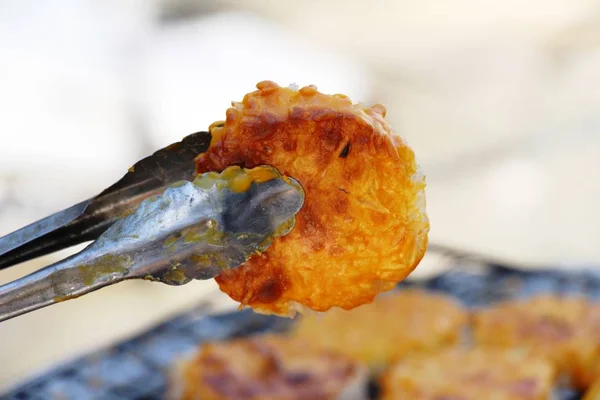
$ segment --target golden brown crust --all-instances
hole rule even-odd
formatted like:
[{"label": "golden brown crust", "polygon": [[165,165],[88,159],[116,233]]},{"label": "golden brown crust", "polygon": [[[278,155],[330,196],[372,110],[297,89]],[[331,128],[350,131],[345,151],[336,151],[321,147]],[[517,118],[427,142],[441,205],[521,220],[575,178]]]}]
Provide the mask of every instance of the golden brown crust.
[{"label": "golden brown crust", "polygon": [[322,400],[337,399],[361,372],[360,365],[343,356],[317,350],[298,340],[271,335],[267,335],[225,342],[205,344],[195,357],[179,368],[179,390],[176,398],[182,400],[216,400],[235,399],[258,400],[290,400],[309,399]]},{"label": "golden brown crust", "polygon": [[430,351],[458,344],[467,321],[467,313],[460,305],[450,297],[419,290],[403,290],[380,296],[371,304],[361,306],[350,311],[334,309],[323,315],[305,315],[295,329],[295,335],[317,346],[333,350],[366,363],[377,370],[391,361],[400,359],[414,352]]},{"label": "golden brown crust", "polygon": [[488,399],[492,393],[495,400],[544,400],[550,398],[554,374],[551,364],[546,361],[521,352],[499,351],[484,349],[453,349],[430,355],[414,355],[392,366],[382,378],[382,399],[387,400],[403,399],[420,400],[437,400],[442,399],[463,400]]},{"label": "golden brown crust", "polygon": [[350,309],[371,301],[377,293],[391,289],[414,269],[423,256],[427,244],[428,220],[424,210],[424,178],[419,174],[413,152],[399,137],[395,136],[384,120],[385,109],[378,105],[368,109],[354,104],[346,97],[341,95],[327,96],[310,86],[297,91],[280,87],[271,82],[260,82],[256,91],[246,95],[242,103],[235,103],[227,112],[225,126],[214,125],[210,149],[196,158],[197,172],[220,171],[231,164],[250,168],[266,164],[299,181],[306,193],[305,205],[296,218],[296,226],[290,234],[276,240],[267,252],[253,258],[240,268],[222,273],[217,279],[222,290],[241,303],[266,313],[293,314],[295,305],[300,304],[323,312],[334,306]]},{"label": "golden brown crust", "polygon": [[569,378],[572,384],[579,388],[586,388],[592,379],[590,375],[594,368],[594,363],[600,359],[600,339],[598,335],[600,323],[594,321],[595,309],[585,298],[542,295],[527,300],[506,302],[481,311],[475,314],[473,334],[476,343],[483,346],[527,349],[552,361],[559,372]]}]

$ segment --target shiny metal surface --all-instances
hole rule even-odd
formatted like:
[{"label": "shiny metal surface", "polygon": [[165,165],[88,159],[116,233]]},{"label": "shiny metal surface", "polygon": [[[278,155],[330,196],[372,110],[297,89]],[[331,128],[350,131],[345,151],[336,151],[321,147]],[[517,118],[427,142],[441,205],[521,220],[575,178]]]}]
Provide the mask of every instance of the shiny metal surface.
[{"label": "shiny metal surface", "polygon": [[291,179],[284,179],[277,173],[277,178],[261,183],[253,182],[247,191],[233,192],[223,175],[211,173],[199,176],[194,182],[182,181],[172,185],[162,194],[148,198],[132,213],[119,219],[93,243],[77,254],[18,280],[0,287],[0,321],[58,302],[77,297],[106,286],[128,279],[146,279],[176,285],[187,283],[192,279],[210,279],[224,269],[237,267],[255,253],[265,251],[270,245],[273,238],[287,234],[293,227],[295,215],[303,205],[304,193],[299,184]]},{"label": "shiny metal surface", "polygon": [[194,175],[194,157],[208,148],[211,136],[208,132],[197,132],[186,137],[180,142],[171,145],[136,163],[123,178],[94,198],[84,201],[0,238],[0,270],[4,268],[78,244],[98,238],[124,211],[133,209],[149,196],[163,192],[166,186],[180,180],[192,180]]}]

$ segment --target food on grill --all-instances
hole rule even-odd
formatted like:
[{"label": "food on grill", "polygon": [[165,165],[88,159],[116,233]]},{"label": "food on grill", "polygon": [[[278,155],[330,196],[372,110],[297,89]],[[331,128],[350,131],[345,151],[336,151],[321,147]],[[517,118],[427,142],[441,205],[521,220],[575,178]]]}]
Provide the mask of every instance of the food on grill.
[{"label": "food on grill", "polygon": [[560,374],[568,378],[571,384],[579,388],[585,388],[590,382],[594,364],[600,360],[600,324],[591,304],[583,298],[542,295],[526,300],[506,302],[480,311],[474,316],[474,339],[477,344],[485,346],[527,349],[552,361]]},{"label": "food on grill", "polygon": [[416,267],[425,252],[429,227],[425,211],[424,178],[419,172],[413,152],[402,139],[394,134],[384,119],[386,111],[380,104],[369,108],[353,104],[346,96],[321,94],[312,85],[298,90],[280,87],[273,82],[262,82],[257,85],[258,90],[246,95],[243,100],[227,110],[225,122],[212,124],[210,148],[196,158],[196,172],[221,171],[232,164],[250,168],[262,165],[270,165],[299,182],[305,191],[305,204],[296,217],[296,226],[288,236],[276,239],[268,251],[252,258],[238,269],[225,271],[216,278],[222,290],[244,306],[250,306],[259,312],[292,315],[302,306],[323,312],[335,306],[350,309],[369,302],[380,292],[390,290]]},{"label": "food on grill", "polygon": [[372,304],[364,305],[350,311],[337,309],[331,310],[324,315],[313,314],[304,316],[295,330],[296,335],[318,346],[336,351],[366,363],[377,370],[391,361],[400,359],[411,353],[419,351],[436,351],[441,348],[458,344],[467,321],[467,313],[455,300],[448,296],[415,289],[398,291],[378,297]]},{"label": "food on grill", "polygon": [[369,372],[380,374],[381,399],[448,400],[496,399],[501,400],[535,400],[548,399],[554,386],[565,383],[561,378],[567,375],[573,387],[583,390],[596,382],[590,389],[585,400],[600,400],[600,304],[591,303],[583,298],[542,295],[526,300],[512,300],[475,311],[472,315],[472,341],[461,341],[469,319],[467,311],[451,297],[420,289],[403,289],[380,295],[371,305],[364,305],[350,311],[335,309],[323,314],[311,313],[303,316],[285,336],[270,335],[205,345],[195,357],[181,364],[175,373],[175,399],[331,399],[353,395],[365,398]]},{"label": "food on grill", "polygon": [[468,349],[453,349],[429,355],[424,354],[412,356],[390,367],[383,377],[381,383],[384,400],[442,400],[479,400],[483,399],[506,400],[544,400],[550,398],[554,374],[552,365],[545,360],[535,358],[523,352],[506,350]]},{"label": "food on grill", "polygon": [[368,378],[364,368],[347,357],[320,350],[316,350],[302,341],[273,335],[265,335],[223,342],[206,343],[194,357],[179,364],[172,375],[169,398],[183,400],[219,400],[223,399],[266,400],[297,400],[312,399],[319,400],[340,399],[351,400],[366,399],[366,385]]}]

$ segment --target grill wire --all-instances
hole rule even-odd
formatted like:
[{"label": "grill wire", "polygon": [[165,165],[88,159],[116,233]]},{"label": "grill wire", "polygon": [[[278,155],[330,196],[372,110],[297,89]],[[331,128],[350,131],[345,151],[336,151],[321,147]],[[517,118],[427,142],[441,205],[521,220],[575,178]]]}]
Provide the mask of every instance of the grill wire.
[{"label": "grill wire", "polygon": [[[39,400],[44,399],[78,400],[95,399],[162,399],[165,393],[169,368],[175,360],[194,351],[202,341],[219,340],[272,331],[284,331],[292,322],[288,319],[256,314],[249,310],[219,315],[208,315],[211,306],[205,302],[192,310],[161,324],[134,338],[59,366],[28,382],[0,398],[8,400],[25,399]],[[447,256],[452,268],[430,279],[405,281],[398,287],[419,287],[452,295],[469,308],[481,307],[503,300],[526,297],[539,293],[572,294],[586,295],[591,299],[600,300],[600,270],[575,270],[539,269],[526,271],[476,255],[431,245],[429,252]],[[556,389],[555,398],[559,400],[573,400],[581,398],[581,394],[567,388]],[[374,385],[371,390],[372,397],[376,396],[377,389]]]}]

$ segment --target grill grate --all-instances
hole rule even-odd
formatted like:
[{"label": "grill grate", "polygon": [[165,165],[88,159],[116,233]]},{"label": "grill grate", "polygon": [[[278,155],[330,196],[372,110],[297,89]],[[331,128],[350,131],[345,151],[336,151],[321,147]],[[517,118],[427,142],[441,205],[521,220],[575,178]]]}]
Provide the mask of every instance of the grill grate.
[{"label": "grill grate", "polygon": [[[286,330],[291,320],[257,314],[250,310],[207,317],[205,308],[200,308],[176,317],[131,340],[79,359],[55,369],[2,397],[7,400],[26,399],[62,399],[66,400],[107,399],[159,399],[163,397],[166,389],[166,372],[173,361],[193,351],[201,341],[231,338],[270,331]],[[429,280],[402,282],[399,287],[421,287],[450,294],[461,300],[467,307],[481,307],[497,301],[513,298],[524,297],[543,292],[584,294],[594,299],[600,299],[600,271],[569,271],[547,270],[531,272],[524,272],[505,266],[493,264],[480,264],[476,270],[469,268],[455,268]],[[556,394],[557,399],[572,400],[580,398],[580,394],[567,389],[559,389]],[[462,256],[456,257],[457,265],[461,265]]]}]

